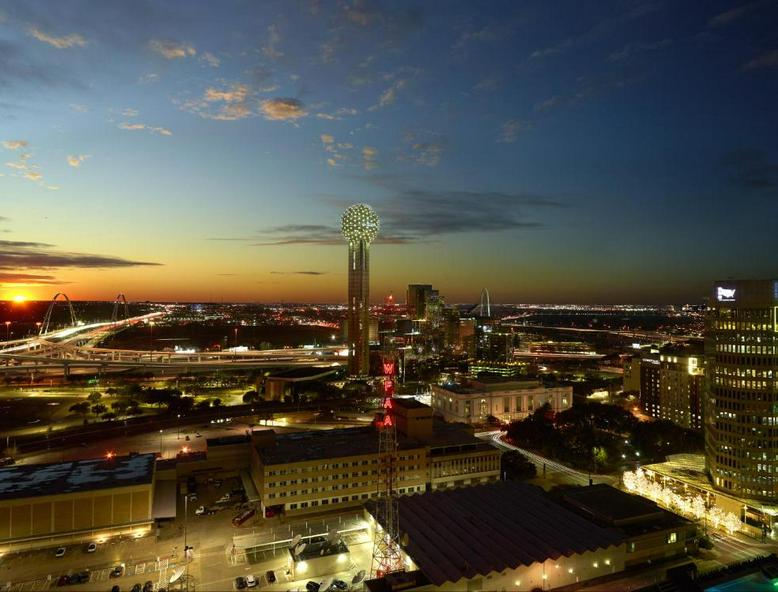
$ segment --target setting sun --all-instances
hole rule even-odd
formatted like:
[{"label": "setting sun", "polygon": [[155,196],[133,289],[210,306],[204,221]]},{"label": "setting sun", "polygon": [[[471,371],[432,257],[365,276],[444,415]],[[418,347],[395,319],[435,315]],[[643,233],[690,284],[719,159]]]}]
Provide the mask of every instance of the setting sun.
[{"label": "setting sun", "polygon": [[18,294],[13,297],[13,301],[16,303],[24,303],[27,299],[26,295]]}]

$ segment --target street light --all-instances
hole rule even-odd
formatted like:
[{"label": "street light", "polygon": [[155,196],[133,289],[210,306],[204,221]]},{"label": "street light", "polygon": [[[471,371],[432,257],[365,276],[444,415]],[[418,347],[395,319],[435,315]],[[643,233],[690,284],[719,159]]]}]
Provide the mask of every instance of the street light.
[{"label": "street light", "polygon": [[180,419],[181,415],[179,414],[177,414],[177,440],[180,440]]},{"label": "street light", "polygon": [[11,321],[5,321],[6,329],[7,334],[6,341],[10,341],[10,329]]}]

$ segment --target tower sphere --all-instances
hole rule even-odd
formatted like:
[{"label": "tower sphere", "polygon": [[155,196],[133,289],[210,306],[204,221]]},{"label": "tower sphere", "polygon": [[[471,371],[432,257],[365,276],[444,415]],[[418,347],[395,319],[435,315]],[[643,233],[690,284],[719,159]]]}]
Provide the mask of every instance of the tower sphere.
[{"label": "tower sphere", "polygon": [[369,244],[377,237],[379,229],[379,219],[372,207],[366,204],[355,204],[346,209],[342,216],[342,234],[351,245],[362,241]]}]

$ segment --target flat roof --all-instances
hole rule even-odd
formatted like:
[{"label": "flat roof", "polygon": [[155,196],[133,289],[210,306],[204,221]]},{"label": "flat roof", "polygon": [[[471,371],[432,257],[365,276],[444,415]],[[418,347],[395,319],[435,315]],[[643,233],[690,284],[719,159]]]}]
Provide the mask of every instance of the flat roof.
[{"label": "flat roof", "polygon": [[596,518],[613,523],[643,519],[662,517],[665,513],[656,503],[636,495],[624,492],[606,484],[596,484],[594,485],[567,489],[561,492],[562,498]]},{"label": "flat roof", "polygon": [[[260,449],[259,453],[265,465],[281,464],[372,454],[378,454],[378,431],[372,426],[360,427],[276,434],[275,439],[275,445]],[[398,434],[398,448],[405,449],[421,447],[419,443],[407,439]]]},{"label": "flat roof", "polygon": [[566,388],[564,387],[546,387],[541,381],[520,381],[501,378],[503,377],[479,377],[479,379],[469,381],[465,384],[453,383],[441,385],[434,385],[436,388],[456,394],[469,394],[488,393],[505,391],[518,392],[526,390],[553,388]]},{"label": "flat roof", "polygon": [[155,455],[150,453],[116,457],[110,459],[102,458],[55,463],[26,465],[18,465],[8,468],[0,469],[0,500],[42,496],[147,484],[152,483],[155,466]]},{"label": "flat roof", "polygon": [[398,397],[396,396],[391,399],[392,403],[404,408],[409,409],[414,409],[423,408],[432,409],[430,406],[420,402],[412,397]]},{"label": "flat roof", "polygon": [[294,381],[299,380],[314,380],[318,378],[326,376],[335,372],[338,368],[304,367],[298,367],[272,373],[267,376],[268,379],[273,379]]},{"label": "flat roof", "polygon": [[238,434],[236,435],[231,435],[207,438],[206,441],[208,447],[226,445],[233,445],[251,442],[251,436],[244,434]]},{"label": "flat roof", "polygon": [[[625,538],[615,529],[601,527],[558,504],[540,488],[522,483],[510,481],[399,497],[399,530],[407,535],[408,542],[404,549],[427,578],[435,585],[487,575],[492,572],[571,555],[622,544]],[[375,503],[371,500],[365,505],[375,516]]]}]

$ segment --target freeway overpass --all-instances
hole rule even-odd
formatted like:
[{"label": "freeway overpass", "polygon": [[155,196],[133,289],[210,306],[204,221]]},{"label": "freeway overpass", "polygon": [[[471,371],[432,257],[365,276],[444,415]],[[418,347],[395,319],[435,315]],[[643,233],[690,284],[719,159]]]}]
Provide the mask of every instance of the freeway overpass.
[{"label": "freeway overpass", "polygon": [[325,367],[340,366],[346,362],[339,347],[301,348],[288,349],[205,352],[184,352],[115,349],[94,347],[109,335],[134,324],[150,322],[164,315],[161,311],[123,320],[79,325],[23,339],[0,343],[0,373],[45,373],[49,375],[69,375],[73,370],[90,371],[102,373],[134,370],[184,372],[203,370],[229,370],[271,367],[318,366]]}]

